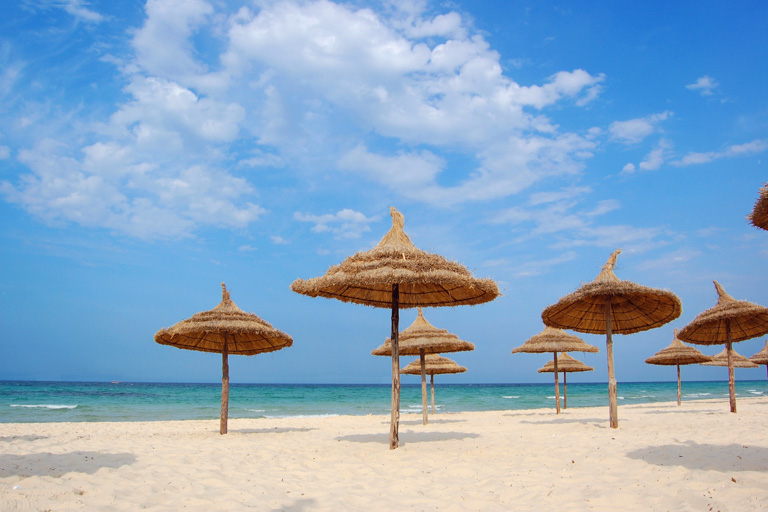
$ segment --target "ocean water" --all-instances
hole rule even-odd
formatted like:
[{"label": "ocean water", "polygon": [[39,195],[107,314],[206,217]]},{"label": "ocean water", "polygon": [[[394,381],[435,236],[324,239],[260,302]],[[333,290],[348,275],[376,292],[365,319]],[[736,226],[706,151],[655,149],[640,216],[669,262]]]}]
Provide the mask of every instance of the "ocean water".
[{"label": "ocean water", "polygon": [[[220,415],[221,384],[56,382],[0,381],[0,422],[154,421],[159,420],[215,419]],[[229,418],[260,418],[302,416],[389,414],[391,405],[391,385],[236,384],[230,384]],[[437,413],[469,411],[529,409],[554,407],[554,384],[441,384],[435,379]],[[676,401],[677,387],[675,382],[618,383],[619,405]],[[608,396],[606,383],[568,383],[568,407],[608,406]],[[727,404],[728,388],[726,381],[683,382],[682,400],[721,399]],[[421,412],[421,384],[403,384],[401,390],[401,413]],[[736,381],[737,397],[768,396],[768,381]]]}]

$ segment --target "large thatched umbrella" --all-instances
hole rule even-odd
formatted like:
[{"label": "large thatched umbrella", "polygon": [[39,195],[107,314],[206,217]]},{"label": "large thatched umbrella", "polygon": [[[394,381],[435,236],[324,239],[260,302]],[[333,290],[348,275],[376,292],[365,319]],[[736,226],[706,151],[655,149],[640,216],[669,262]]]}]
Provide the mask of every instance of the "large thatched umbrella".
[{"label": "large thatched umbrella", "polygon": [[290,285],[293,291],[314,297],[334,298],[342,301],[391,309],[392,369],[392,410],[390,434],[390,448],[395,449],[398,445],[400,383],[399,376],[399,309],[421,306],[452,306],[481,304],[495,299],[499,293],[496,283],[489,279],[475,279],[466,267],[437,255],[416,248],[405,233],[403,215],[391,207],[390,212],[393,222],[392,228],[373,249],[351,255],[340,264],[330,267],[325,275],[307,280],[298,279]]},{"label": "large thatched umbrella", "polygon": [[[557,362],[558,371],[563,373],[564,393],[563,392],[564,404],[564,409],[567,409],[567,373],[593,371],[594,368],[588,366],[582,362],[572,357],[566,353],[562,353]],[[538,373],[555,373],[555,360],[546,363],[542,368],[538,369]]]},{"label": "large thatched umbrella", "polygon": [[595,280],[582,286],[574,292],[561,298],[556,304],[546,307],[542,313],[544,324],[563,329],[572,329],[582,333],[606,334],[609,384],[608,383],[610,427],[618,428],[617,386],[614,371],[612,334],[630,334],[659,327],[679,317],[682,311],[681,301],[672,292],[647,287],[628,281],[621,280],[612,272],[621,249],[612,254]]},{"label": "large thatched umbrella", "polygon": [[567,333],[560,329],[548,326],[547,325],[543,331],[529,339],[522,345],[513,349],[512,354],[521,352],[530,353],[548,353],[550,352],[554,354],[553,364],[556,404],[556,413],[560,414],[560,400],[558,376],[559,371],[558,366],[558,352],[599,352],[598,348],[588,344],[581,339],[574,335]]},{"label": "large thatched umbrella", "polygon": [[[431,406],[432,414],[436,413],[435,401],[434,375],[439,374],[448,374],[463,373],[467,371],[467,368],[459,365],[454,361],[448,358],[443,357],[438,354],[426,354],[425,359],[424,372],[430,376],[431,392]],[[422,368],[421,359],[413,361],[400,371],[401,374],[422,375]]]},{"label": "large thatched umbrella", "polygon": [[732,361],[732,343],[768,334],[768,308],[746,301],[739,301],[728,295],[717,281],[714,282],[719,298],[715,306],[701,313],[678,333],[678,337],[682,340],[691,343],[705,345],[712,345],[725,344],[728,356],[730,407],[731,412],[736,413],[735,380]]},{"label": "large thatched umbrella", "polygon": [[752,212],[748,217],[749,221],[756,227],[766,230],[768,230],[768,186],[763,186],[760,190],[760,195],[755,204]]},{"label": "large thatched umbrella", "polygon": [[766,341],[765,346],[762,350],[757,353],[749,358],[751,362],[760,365],[766,365],[767,371],[768,373],[768,341]]},{"label": "large thatched umbrella", "polygon": [[681,382],[680,365],[686,365],[702,363],[712,360],[712,357],[704,354],[692,347],[687,346],[678,339],[678,329],[675,329],[673,342],[667,348],[663,349],[645,360],[646,363],[657,365],[668,365],[677,367],[677,405],[681,406]]},{"label": "large thatched umbrella", "polygon": [[229,371],[228,354],[251,355],[279,350],[292,345],[293,341],[291,336],[276,329],[255,314],[244,312],[232,301],[224,283],[222,283],[222,301],[212,310],[201,312],[166,329],[159,330],[153,337],[157,343],[174,346],[181,349],[222,353],[222,398],[220,428],[220,434],[227,434],[229,390]]},{"label": "large thatched umbrella", "polygon": [[[470,351],[474,350],[474,344],[459,339],[457,335],[450,333],[444,329],[439,329],[430,324],[423,316],[422,308],[418,307],[418,316],[411,325],[400,333],[398,337],[399,351],[400,355],[418,355],[420,361],[422,390],[423,424],[428,424],[427,407],[426,373],[426,364],[425,355],[430,354],[436,354],[442,352],[451,352]],[[371,351],[372,355],[383,356],[392,356],[392,338],[387,338],[381,346]]]}]

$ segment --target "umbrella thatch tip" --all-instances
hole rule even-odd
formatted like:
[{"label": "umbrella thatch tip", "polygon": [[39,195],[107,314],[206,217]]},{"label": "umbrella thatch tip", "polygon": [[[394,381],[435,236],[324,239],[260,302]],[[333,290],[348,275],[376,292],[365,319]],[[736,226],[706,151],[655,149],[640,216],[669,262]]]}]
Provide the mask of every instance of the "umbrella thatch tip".
[{"label": "umbrella thatch tip", "polygon": [[724,289],[716,280],[712,280],[715,286],[719,298],[718,301],[723,300],[734,300]]},{"label": "umbrella thatch tip", "polygon": [[615,268],[617,258],[619,254],[623,251],[619,248],[619,249],[615,250],[609,257],[605,265],[604,265],[603,269],[612,270]]},{"label": "umbrella thatch tip", "polygon": [[226,286],[224,282],[221,283],[222,289],[222,301],[231,300],[229,292],[226,288]]},{"label": "umbrella thatch tip", "polygon": [[398,228],[402,230],[404,229],[404,218],[403,214],[396,210],[394,206],[390,206],[390,214],[392,218],[393,226]]}]

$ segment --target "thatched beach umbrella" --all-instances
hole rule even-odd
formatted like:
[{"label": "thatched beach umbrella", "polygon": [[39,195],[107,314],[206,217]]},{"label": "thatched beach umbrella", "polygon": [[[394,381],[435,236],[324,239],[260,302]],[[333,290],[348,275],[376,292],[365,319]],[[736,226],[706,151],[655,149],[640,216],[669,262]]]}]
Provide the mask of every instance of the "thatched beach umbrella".
[{"label": "thatched beach umbrella", "polygon": [[612,254],[595,280],[582,286],[574,292],[561,298],[556,304],[546,307],[542,313],[542,319],[546,325],[590,334],[606,334],[609,383],[609,405],[610,427],[618,428],[617,386],[614,371],[612,334],[630,334],[659,327],[679,317],[682,311],[681,301],[672,292],[647,287],[628,281],[621,280],[612,272],[621,249]]},{"label": "thatched beach umbrella", "polygon": [[159,330],[154,337],[156,343],[173,346],[183,349],[218,353],[222,353],[222,398],[220,428],[220,434],[227,434],[229,390],[229,371],[228,354],[251,355],[279,350],[292,345],[293,341],[291,336],[276,329],[255,314],[244,312],[232,301],[224,283],[222,283],[222,301],[212,310],[201,312],[166,329]]},{"label": "thatched beach umbrella", "polygon": [[558,366],[558,352],[599,352],[598,348],[588,344],[581,339],[560,329],[548,326],[547,325],[543,331],[529,339],[522,345],[513,349],[512,353],[526,352],[527,353],[548,353],[550,352],[554,354],[553,364],[556,404],[556,413],[560,414],[560,401],[558,375],[559,371]]},{"label": "thatched beach umbrella", "polygon": [[749,221],[756,227],[766,230],[768,230],[768,186],[763,186],[760,190],[759,198],[757,199],[752,212],[748,217]]},{"label": "thatched beach umbrella", "polygon": [[[558,371],[563,373],[564,393],[564,409],[567,409],[567,373],[593,371],[594,368],[588,366],[582,362],[572,357],[566,353],[562,353],[557,362]],[[555,360],[547,362],[542,368],[538,369],[538,373],[555,373]]]},{"label": "thatched beach umbrella", "polygon": [[760,365],[766,365],[767,371],[768,373],[768,341],[766,341],[765,347],[760,351],[754,355],[749,358],[751,362]]},{"label": "thatched beach umbrella", "polygon": [[[399,351],[401,355],[419,355],[422,389],[423,424],[428,424],[427,409],[426,373],[426,355],[444,352],[451,352],[470,351],[474,350],[474,344],[459,339],[457,335],[450,333],[444,329],[439,329],[433,326],[424,318],[422,308],[419,306],[417,317],[411,325],[400,333],[398,337]],[[381,356],[392,356],[392,338],[387,338],[381,346],[371,351],[372,355]]]},{"label": "thatched beach umbrella", "polygon": [[733,352],[732,343],[768,334],[768,308],[749,302],[736,300],[725,292],[719,283],[714,282],[718,295],[718,303],[713,307],[701,313],[689,324],[679,331],[678,336],[681,340],[691,343],[705,345],[712,345],[725,344],[728,356],[730,408],[731,412],[736,413],[735,380],[731,356]]},{"label": "thatched beach umbrella", "polygon": [[686,365],[702,363],[712,360],[712,357],[704,354],[692,347],[687,346],[678,339],[678,329],[675,329],[673,342],[667,348],[663,349],[645,360],[646,364],[663,365],[672,365],[677,367],[677,405],[681,406],[681,382],[680,365]]},{"label": "thatched beach umbrella", "polygon": [[[733,368],[756,368],[760,366],[749,359],[732,349],[731,351],[733,362]],[[727,349],[724,349],[716,355],[712,357],[710,361],[701,363],[702,366],[716,366],[725,367],[729,366]]]},{"label": "thatched beach umbrella", "polygon": [[[425,365],[424,370],[426,374],[430,375],[431,393],[431,406],[432,414],[435,414],[435,398],[434,375],[439,374],[453,374],[466,372],[467,368],[459,365],[454,361],[448,358],[443,357],[438,354],[429,354],[425,356]],[[420,359],[413,361],[400,371],[401,374],[422,375],[422,365]]]},{"label": "thatched beach umbrella", "polygon": [[392,228],[373,249],[351,255],[340,264],[330,267],[325,275],[307,280],[298,279],[291,284],[292,291],[314,297],[334,298],[342,301],[391,309],[392,369],[392,411],[390,433],[390,449],[396,449],[398,444],[400,388],[399,371],[399,309],[421,306],[452,306],[481,304],[495,299],[499,293],[496,283],[489,279],[475,279],[466,267],[437,255],[416,248],[405,233],[403,215],[391,207],[390,212],[393,223]]}]

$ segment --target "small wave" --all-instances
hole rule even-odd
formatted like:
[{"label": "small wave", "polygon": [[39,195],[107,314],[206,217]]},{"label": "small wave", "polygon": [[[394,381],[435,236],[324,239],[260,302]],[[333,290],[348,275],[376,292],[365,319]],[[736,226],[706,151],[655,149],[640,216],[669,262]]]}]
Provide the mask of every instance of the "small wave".
[{"label": "small wave", "polygon": [[762,391],[752,390],[748,390],[749,393],[757,395],[760,395],[765,394]]},{"label": "small wave", "polygon": [[67,405],[45,404],[10,404],[10,407],[29,408],[39,408],[55,410],[60,409],[75,409],[78,405]]},{"label": "small wave", "polygon": [[265,410],[263,409],[250,409],[246,408],[245,410],[250,412],[254,412],[258,413],[265,412]]},{"label": "small wave", "polygon": [[622,396],[620,396],[616,397],[620,400],[624,400],[626,398]]},{"label": "small wave", "polygon": [[509,399],[515,399],[520,398],[519,394],[518,396],[502,396],[502,398]]}]

